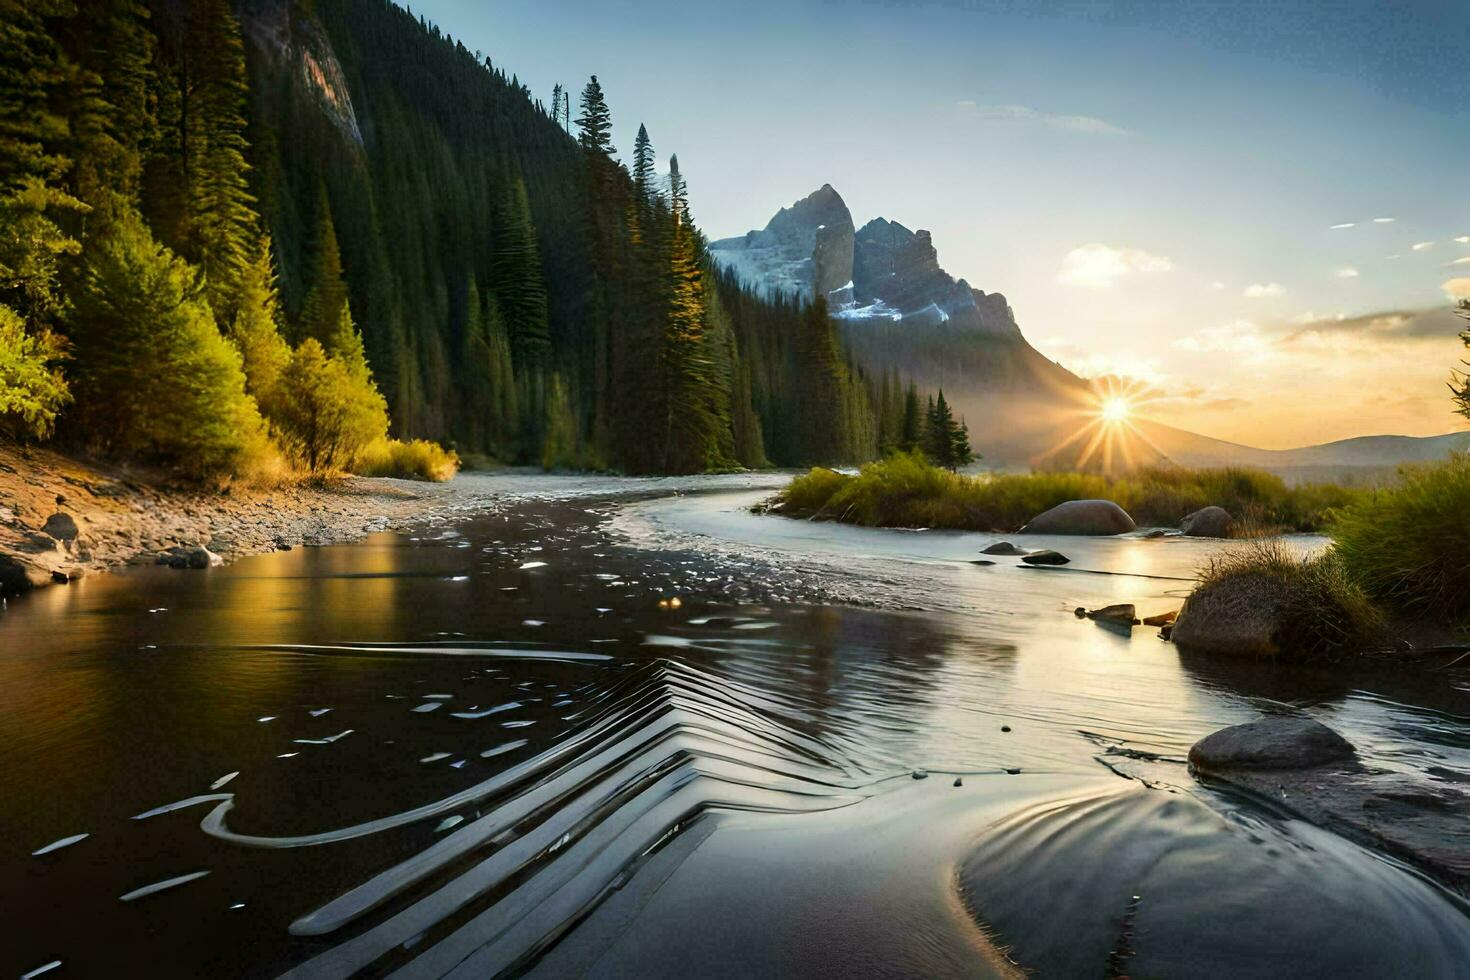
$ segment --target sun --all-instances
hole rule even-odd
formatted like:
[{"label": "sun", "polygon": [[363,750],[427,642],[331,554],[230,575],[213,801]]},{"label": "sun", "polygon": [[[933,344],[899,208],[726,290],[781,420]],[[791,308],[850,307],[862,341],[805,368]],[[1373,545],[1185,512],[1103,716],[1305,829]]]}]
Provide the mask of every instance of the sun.
[{"label": "sun", "polygon": [[1102,403],[1099,414],[1104,421],[1111,423],[1123,423],[1131,416],[1131,404],[1123,397],[1114,396],[1105,399]]}]

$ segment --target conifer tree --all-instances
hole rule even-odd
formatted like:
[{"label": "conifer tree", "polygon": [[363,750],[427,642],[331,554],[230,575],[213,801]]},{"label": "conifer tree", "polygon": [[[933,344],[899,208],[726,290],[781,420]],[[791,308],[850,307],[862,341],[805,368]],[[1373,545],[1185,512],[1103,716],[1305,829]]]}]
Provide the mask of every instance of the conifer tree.
[{"label": "conifer tree", "polygon": [[330,206],[323,187],[318,194],[317,219],[312,268],[305,297],[298,320],[297,338],[314,338],[326,348],[330,348],[331,339],[341,321],[341,312],[348,304],[348,290],[343,275],[343,269],[339,246]]},{"label": "conifer tree", "polygon": [[608,157],[612,157],[615,151],[611,141],[611,115],[601,86],[596,75],[592,75],[583,90],[581,97],[581,115],[576,119],[579,129],[578,140],[584,151]]},{"label": "conifer tree", "polygon": [[539,455],[540,465],[547,470],[573,468],[578,464],[576,440],[576,423],[571,401],[564,381],[559,373],[551,376],[545,399],[545,419],[543,427],[544,434]]},{"label": "conifer tree", "polygon": [[282,373],[291,358],[291,349],[280,333],[280,313],[272,248],[269,236],[262,236],[254,259],[246,269],[240,281],[235,313],[227,333],[241,355],[247,391],[256,400],[267,417],[272,414],[272,401]]},{"label": "conifer tree", "polygon": [[76,353],[74,380],[79,428],[99,448],[116,453],[160,460],[197,475],[238,470],[264,449],[264,428],[255,402],[246,394],[241,355],[217,328],[211,309],[201,296],[198,271],[155,242],[137,214],[123,214],[100,240],[88,244],[86,262],[68,321]]},{"label": "conifer tree", "polygon": [[70,391],[59,367],[64,351],[60,338],[49,332],[36,333],[27,329],[20,315],[0,304],[0,433],[13,439],[48,437],[54,429],[58,414],[71,400]]},{"label": "conifer tree", "polygon": [[916,387],[911,381],[904,395],[903,417],[899,447],[906,452],[913,452],[921,448],[924,434],[924,416],[921,411]]},{"label": "conifer tree", "polygon": [[190,7],[187,104],[185,130],[189,192],[189,253],[202,267],[207,297],[221,317],[232,315],[239,282],[251,260],[258,219],[247,181],[245,118],[248,89],[242,36],[230,0],[194,0]]},{"label": "conifer tree", "polygon": [[524,181],[517,175],[508,185],[501,203],[492,258],[495,294],[506,323],[515,364],[529,367],[544,363],[549,349],[549,334],[546,286],[535,229],[533,225]]}]

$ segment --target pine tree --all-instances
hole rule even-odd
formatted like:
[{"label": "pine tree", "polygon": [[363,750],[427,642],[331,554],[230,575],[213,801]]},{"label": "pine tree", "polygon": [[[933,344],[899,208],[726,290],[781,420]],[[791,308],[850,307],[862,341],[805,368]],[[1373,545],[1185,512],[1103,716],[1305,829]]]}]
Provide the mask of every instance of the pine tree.
[{"label": "pine tree", "polygon": [[902,428],[899,446],[904,452],[914,452],[922,447],[925,417],[921,410],[916,387],[911,381],[904,395]]},{"label": "pine tree", "polygon": [[195,0],[190,9],[188,80],[185,133],[189,190],[189,255],[203,267],[206,295],[221,317],[232,315],[241,278],[250,262],[258,221],[247,180],[245,117],[248,88],[241,31],[229,0]]},{"label": "pine tree", "polygon": [[549,348],[549,333],[546,286],[535,229],[533,225],[524,181],[518,175],[508,184],[501,203],[492,258],[495,294],[506,323],[515,364],[528,366],[544,364]]},{"label": "pine tree", "polygon": [[100,448],[119,454],[156,459],[197,475],[238,471],[265,449],[264,427],[255,402],[247,395],[240,353],[224,338],[200,292],[199,273],[154,240],[138,216],[126,213],[111,225],[105,237],[88,245],[86,263],[68,321],[76,352],[75,386],[78,430]]},{"label": "pine tree", "polygon": [[581,97],[581,115],[576,119],[579,129],[578,140],[584,151],[610,158],[615,152],[611,139],[611,115],[601,86],[596,75],[592,75],[584,88]]},{"label": "pine tree", "polygon": [[839,462],[847,436],[844,426],[844,366],[824,297],[817,297],[807,308],[803,316],[797,350],[798,462],[811,464]]},{"label": "pine tree", "polygon": [[60,224],[86,207],[62,187],[63,176],[72,168],[72,161],[55,150],[70,136],[67,121],[54,107],[75,73],[51,35],[52,19],[71,13],[70,5],[59,0],[0,0],[0,301],[21,316],[36,343],[47,345],[44,336],[62,303],[58,290],[60,263],[64,256],[77,254],[81,245]]},{"label": "pine tree", "polygon": [[291,350],[280,332],[280,313],[272,248],[269,236],[263,236],[257,249],[256,257],[246,269],[240,281],[235,313],[228,332],[229,337],[241,354],[247,392],[256,400],[268,418],[272,413],[271,404],[282,373],[291,360]]},{"label": "pine tree", "polygon": [[348,304],[348,289],[343,276],[343,268],[339,246],[330,206],[324,187],[318,193],[317,220],[313,263],[307,292],[298,318],[297,337],[303,339],[311,337],[328,348],[341,319],[341,312]]},{"label": "pine tree", "polygon": [[575,416],[566,386],[560,374],[553,374],[546,394],[544,432],[539,458],[542,468],[548,470],[573,468],[578,465]]}]

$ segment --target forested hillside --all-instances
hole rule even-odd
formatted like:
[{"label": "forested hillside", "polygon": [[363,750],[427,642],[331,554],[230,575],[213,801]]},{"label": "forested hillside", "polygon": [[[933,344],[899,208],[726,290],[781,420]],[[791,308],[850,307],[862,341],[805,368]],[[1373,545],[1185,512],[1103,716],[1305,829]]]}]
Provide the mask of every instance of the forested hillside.
[{"label": "forested hillside", "polygon": [[384,451],[386,431],[501,460],[658,473],[864,459],[904,439],[904,411],[919,400],[897,377],[867,378],[854,365],[822,307],[767,302],[713,271],[677,165],[656,174],[652,141],[642,129],[626,164],[609,141],[611,111],[596,78],[536,101],[514,76],[385,0],[0,0],[0,320],[0,422],[13,437],[48,438],[127,458],[145,458],[199,473],[240,472],[282,458],[300,471],[332,472]]}]

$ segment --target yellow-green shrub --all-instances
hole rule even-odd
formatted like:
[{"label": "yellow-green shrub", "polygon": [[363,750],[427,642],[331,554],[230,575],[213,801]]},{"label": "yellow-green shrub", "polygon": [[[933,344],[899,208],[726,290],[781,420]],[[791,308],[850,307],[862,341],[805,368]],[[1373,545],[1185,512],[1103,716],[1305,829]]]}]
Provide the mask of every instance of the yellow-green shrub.
[{"label": "yellow-green shrub", "polygon": [[453,478],[460,466],[460,460],[453,450],[448,450],[433,442],[419,439],[406,442],[388,439],[379,439],[370,444],[361,454],[353,468],[356,473],[364,476],[412,479],[434,482],[444,482]]}]

